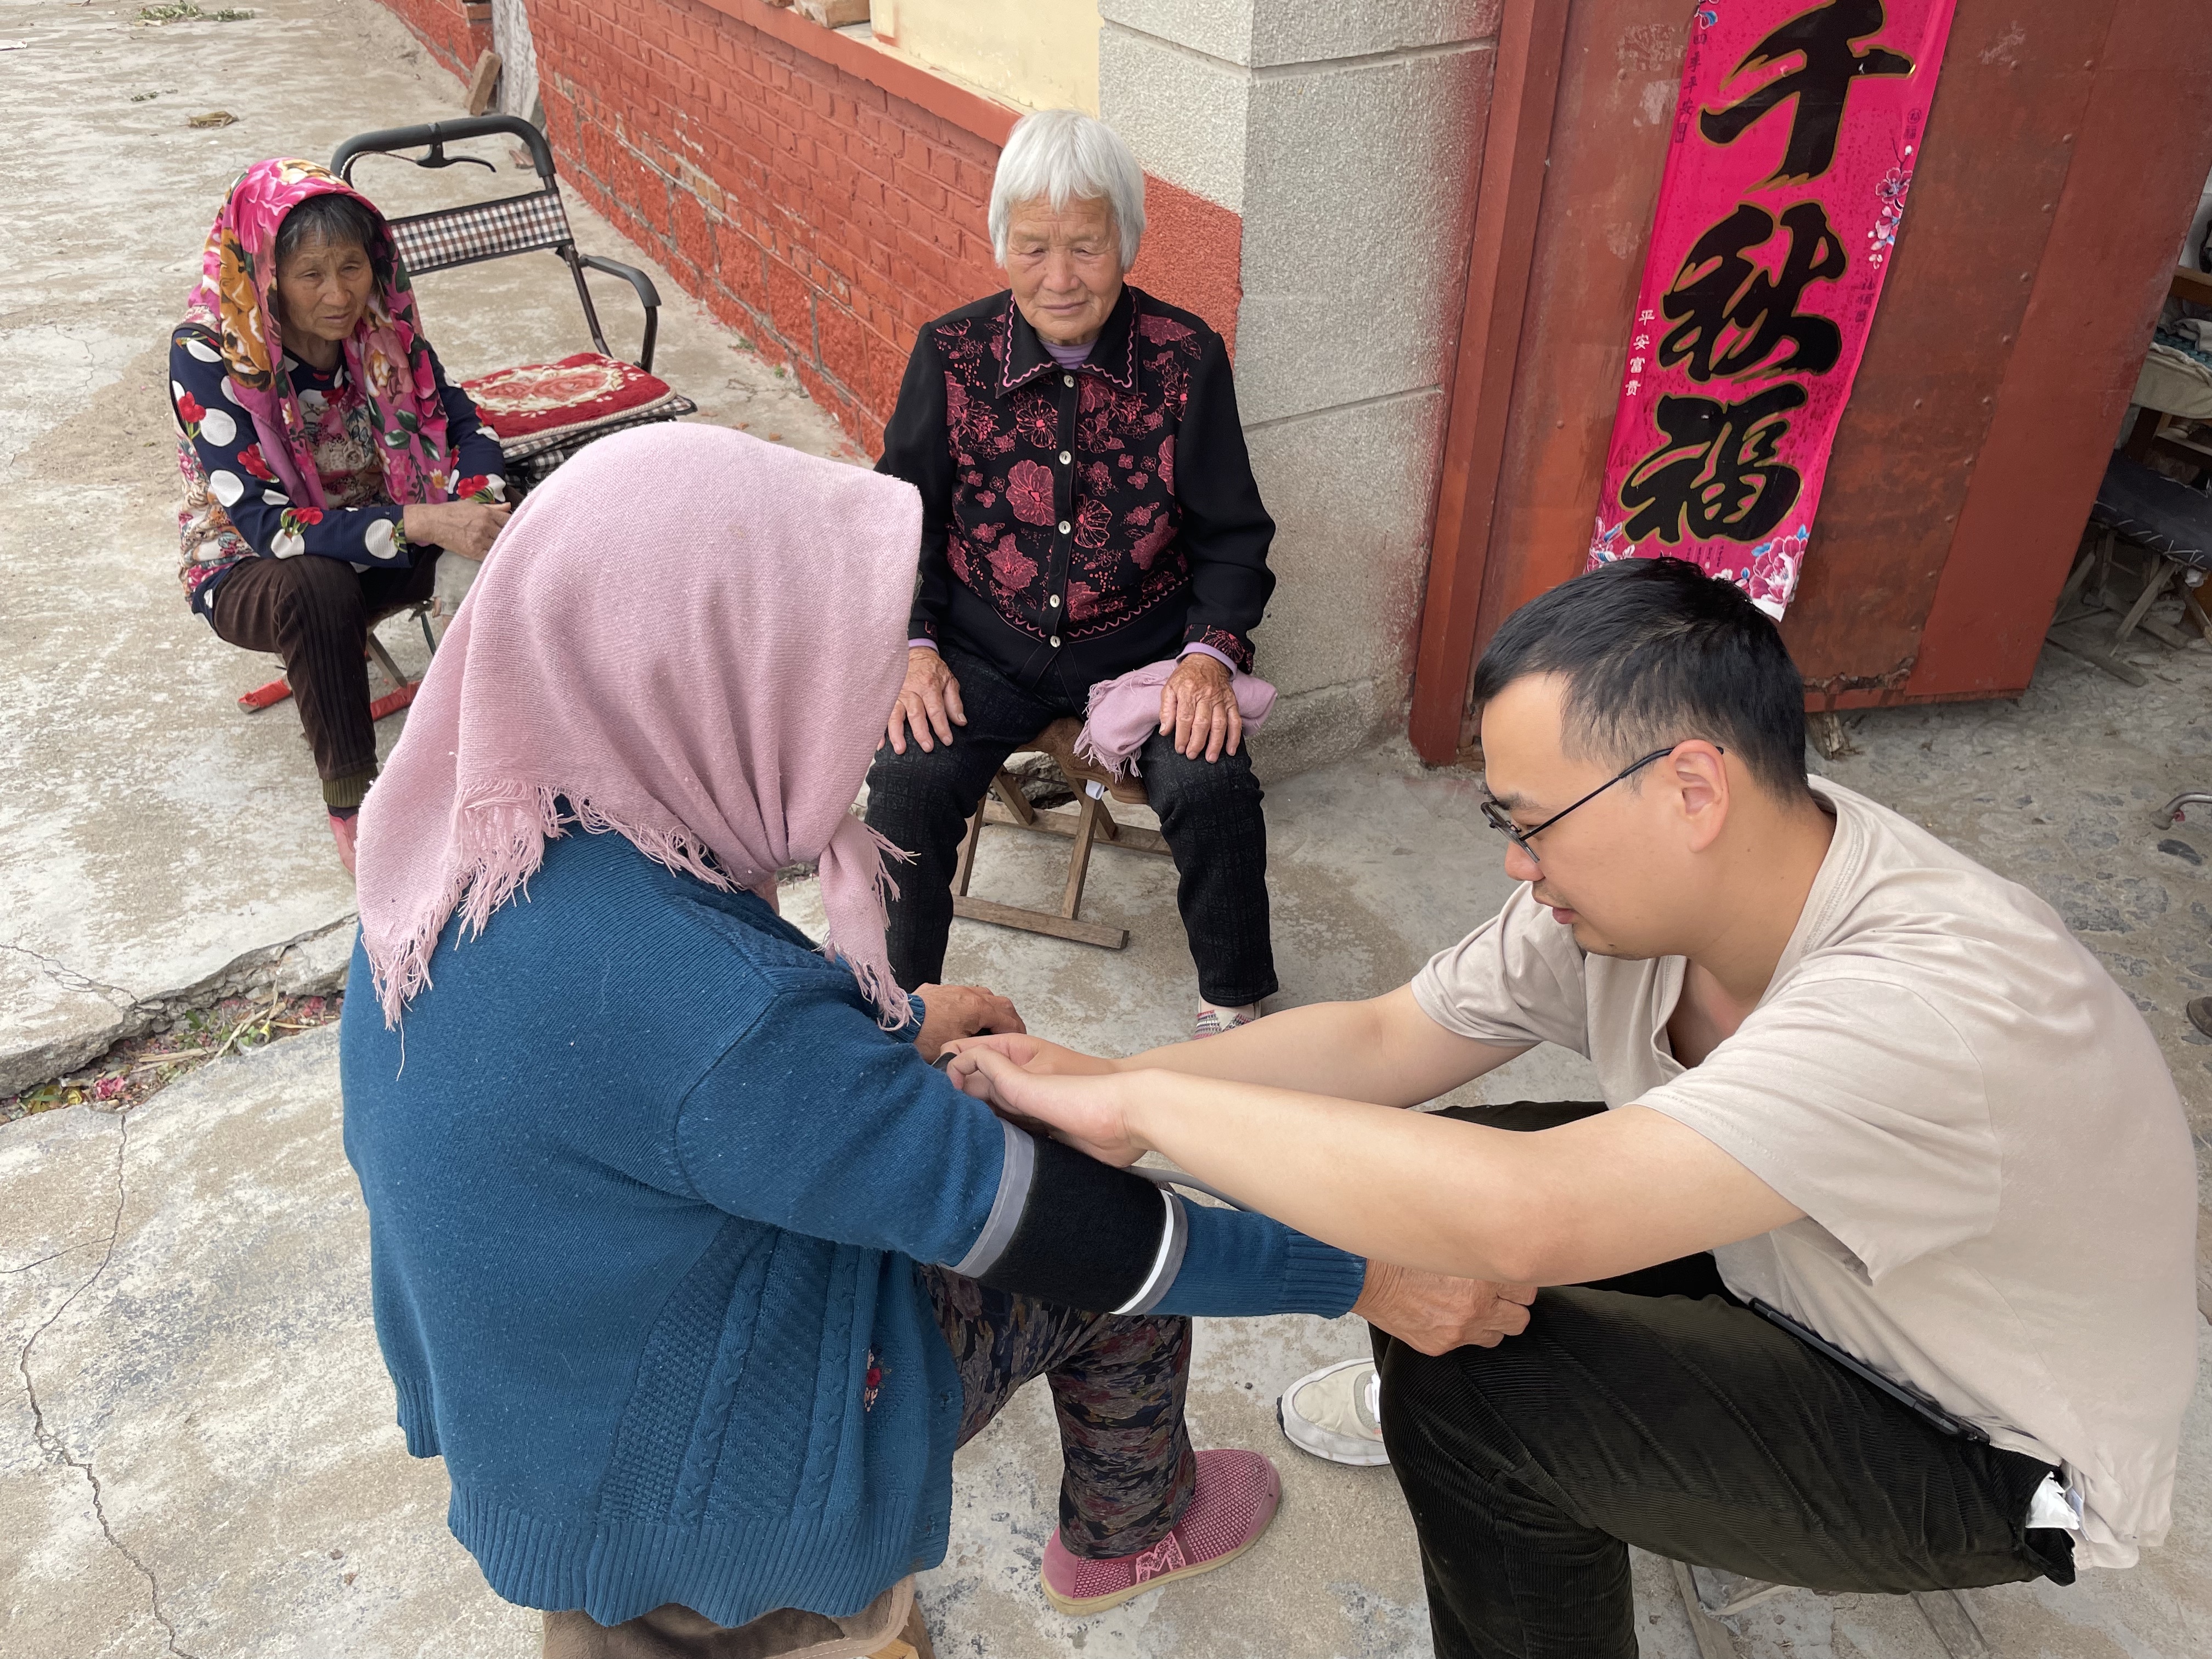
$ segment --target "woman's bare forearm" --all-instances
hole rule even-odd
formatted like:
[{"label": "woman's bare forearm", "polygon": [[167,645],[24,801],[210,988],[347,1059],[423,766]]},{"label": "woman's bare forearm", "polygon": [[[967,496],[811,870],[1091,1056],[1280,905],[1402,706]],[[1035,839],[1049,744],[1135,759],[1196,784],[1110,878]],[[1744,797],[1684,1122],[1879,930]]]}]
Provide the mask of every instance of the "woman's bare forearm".
[{"label": "woman's bare forearm", "polygon": [[1397,1107],[1417,1104],[1436,1097],[1525,1051],[1476,1042],[1443,1029],[1422,1011],[1407,987],[1365,1001],[1321,1003],[1289,1009],[1222,1035],[1149,1050],[1115,1063],[1122,1070],[1157,1069]]}]

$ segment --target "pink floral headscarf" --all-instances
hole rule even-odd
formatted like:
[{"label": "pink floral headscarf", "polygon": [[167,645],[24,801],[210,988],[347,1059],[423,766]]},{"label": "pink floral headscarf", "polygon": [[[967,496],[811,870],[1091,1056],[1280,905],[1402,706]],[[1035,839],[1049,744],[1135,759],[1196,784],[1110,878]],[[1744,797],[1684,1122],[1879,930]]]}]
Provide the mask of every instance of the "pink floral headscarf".
[{"label": "pink floral headscarf", "polygon": [[920,548],[921,501],[911,484],[708,425],[667,423],[598,440],[529,494],[505,527],[433,659],[398,744],[361,812],[356,884],[362,933],[376,995],[389,1024],[429,981],[433,954],[450,917],[478,932],[543,863],[546,842],[570,824],[621,834],[650,858],[711,884],[773,896],[778,869],[818,861],[830,951],[848,963],[887,1030],[906,1023],[909,1001],[893,979],[885,947],[885,843],[850,812],[904,675],[908,615]]},{"label": "pink floral headscarf", "polygon": [[401,506],[444,501],[449,465],[445,413],[436,391],[433,360],[417,325],[411,288],[380,211],[350,186],[313,162],[281,158],[258,162],[239,177],[210,231],[203,257],[203,274],[189,296],[183,334],[197,334],[222,356],[239,402],[253,419],[263,456],[295,501],[319,510],[327,504],[309,450],[306,423],[285,366],[275,288],[275,245],[280,223],[292,209],[318,194],[349,195],[375,216],[380,233],[369,252],[378,278],[365,315],[343,348],[348,374],[366,396],[380,435],[386,498]]}]

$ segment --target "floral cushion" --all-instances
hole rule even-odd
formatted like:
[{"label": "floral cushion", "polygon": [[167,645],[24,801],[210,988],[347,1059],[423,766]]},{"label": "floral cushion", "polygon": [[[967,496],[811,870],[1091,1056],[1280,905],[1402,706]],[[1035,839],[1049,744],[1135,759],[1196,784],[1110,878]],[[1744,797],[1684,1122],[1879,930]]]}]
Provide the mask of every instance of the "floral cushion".
[{"label": "floral cushion", "polygon": [[507,368],[461,384],[477,408],[482,421],[506,444],[590,428],[614,418],[635,416],[658,404],[681,402],[665,380],[630,363],[595,353],[581,353],[556,362]]}]

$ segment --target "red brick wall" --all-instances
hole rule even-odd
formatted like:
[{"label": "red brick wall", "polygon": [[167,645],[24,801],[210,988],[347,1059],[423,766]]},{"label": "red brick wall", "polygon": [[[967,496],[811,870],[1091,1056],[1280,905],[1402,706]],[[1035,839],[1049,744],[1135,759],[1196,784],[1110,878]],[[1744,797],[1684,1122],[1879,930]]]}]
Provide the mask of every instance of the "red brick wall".
[{"label": "red brick wall", "polygon": [[[856,441],[875,453],[918,327],[933,317],[1006,286],[989,249],[985,209],[998,147],[963,127],[702,0],[532,0],[530,15],[547,126],[567,187],[588,201],[764,356],[782,360]],[[1242,237],[1237,216],[1157,179],[1147,186],[1152,230],[1133,276],[1164,298],[1197,311],[1233,340]],[[385,0],[421,34],[420,14],[458,9],[458,0]]]},{"label": "red brick wall", "polygon": [[930,318],[1001,286],[989,251],[983,208],[996,151],[982,139],[694,0],[536,0],[531,16],[549,131],[567,182],[666,267],[680,283],[772,359],[780,356],[856,440],[877,447],[916,328]]},{"label": "red brick wall", "polygon": [[488,0],[477,0],[473,6],[465,0],[384,0],[384,3],[402,19],[428,49],[436,60],[466,80],[481,53],[493,45]]}]

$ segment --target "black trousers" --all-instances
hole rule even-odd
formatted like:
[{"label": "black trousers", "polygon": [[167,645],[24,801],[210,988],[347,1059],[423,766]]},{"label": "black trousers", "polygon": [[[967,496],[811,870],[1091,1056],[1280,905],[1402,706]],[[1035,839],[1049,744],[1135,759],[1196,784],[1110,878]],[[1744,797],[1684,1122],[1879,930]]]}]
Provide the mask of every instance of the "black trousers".
[{"label": "black trousers", "polygon": [[281,656],[329,807],[359,806],[378,768],[365,650],[370,620],[383,612],[429,598],[434,583],[437,549],[428,549],[413,568],[356,571],[343,561],[311,555],[286,558],[258,557],[241,562],[221,579],[209,609],[216,632],[228,643]]},{"label": "black trousers", "polygon": [[[2031,1495],[2051,1468],[2033,1458],[1947,1435],[1729,1296],[1709,1254],[1594,1285],[1540,1291],[1525,1333],[1492,1349],[1468,1347],[1432,1358],[1376,1331],[1384,1442],[1418,1527],[1437,1659],[1636,1659],[1628,1546],[1764,1580],[1826,1591],[1894,1593],[2074,1577],[2070,1535],[2024,1526]],[[1511,1129],[1540,1129],[1602,1109],[1593,1103],[1532,1103],[1450,1110],[1449,1116]]]},{"label": "black trousers", "polygon": [[[896,869],[901,896],[889,905],[888,947],[894,975],[907,989],[940,979],[953,909],[951,889],[965,825],[1004,761],[1058,717],[1082,714],[1088,688],[1064,686],[1050,677],[1035,690],[1021,689],[985,659],[948,642],[943,654],[959,685],[967,725],[955,727],[952,742],[925,753],[909,736],[904,756],[882,746],[869,772],[868,824],[915,858]],[[1141,776],[1179,872],[1178,903],[1203,999],[1218,1006],[1238,1006],[1257,1001],[1279,989],[1272,957],[1265,878],[1267,846],[1261,793],[1243,747],[1213,762],[1184,758],[1157,732],[1137,757]]]}]

